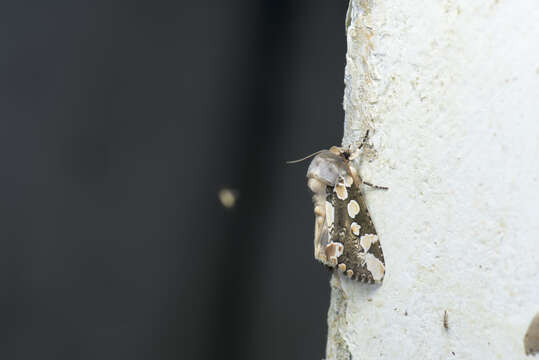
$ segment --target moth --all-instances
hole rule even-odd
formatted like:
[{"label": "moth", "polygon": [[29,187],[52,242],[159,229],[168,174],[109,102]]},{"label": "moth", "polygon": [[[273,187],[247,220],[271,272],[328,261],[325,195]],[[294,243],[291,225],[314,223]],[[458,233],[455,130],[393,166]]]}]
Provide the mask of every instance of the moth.
[{"label": "moth", "polygon": [[447,310],[444,310],[443,321],[443,327],[447,330],[449,329],[448,316]]},{"label": "moth", "polygon": [[329,149],[318,152],[311,162],[307,172],[307,185],[313,193],[313,199],[315,219],[314,238],[314,258],[327,266],[345,274],[350,278],[367,283],[382,282],[385,274],[385,263],[382,248],[375,228],[366,205],[364,196],[360,188],[363,183],[377,188],[388,189],[362,181],[354,161],[360,155],[360,151],[368,135],[368,131],[362,143],[353,150],[349,147],[345,148],[334,146]]}]

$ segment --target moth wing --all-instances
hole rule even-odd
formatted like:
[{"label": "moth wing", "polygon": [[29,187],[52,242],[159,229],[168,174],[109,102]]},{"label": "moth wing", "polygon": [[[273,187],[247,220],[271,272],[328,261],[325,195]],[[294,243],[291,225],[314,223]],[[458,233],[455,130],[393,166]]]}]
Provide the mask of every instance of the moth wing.
[{"label": "moth wing", "polygon": [[334,212],[331,204],[326,201],[327,188],[333,189],[338,178],[346,173],[346,167],[341,157],[328,150],[325,150],[316,155],[311,162],[307,172],[308,186],[313,193],[313,200],[315,216],[314,241],[314,257],[319,261],[329,266],[325,250],[328,244],[330,235],[329,234],[333,225],[333,216]]},{"label": "moth wing", "polygon": [[[382,282],[385,274],[385,262],[383,253],[377,233],[365,203],[364,197],[356,183],[347,181],[342,177],[332,190],[328,187],[326,201],[332,205],[334,212],[333,227],[328,229],[329,241],[326,247],[326,253],[331,264],[351,278],[367,283]],[[338,249],[332,249],[340,244],[342,244],[342,250],[339,254]],[[338,255],[336,259],[330,258],[333,254]]]}]

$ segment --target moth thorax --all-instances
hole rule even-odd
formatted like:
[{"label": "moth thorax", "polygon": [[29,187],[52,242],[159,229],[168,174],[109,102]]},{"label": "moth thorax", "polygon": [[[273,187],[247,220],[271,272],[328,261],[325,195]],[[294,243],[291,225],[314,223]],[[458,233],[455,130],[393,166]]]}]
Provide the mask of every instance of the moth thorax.
[{"label": "moth thorax", "polygon": [[315,178],[329,186],[334,186],[340,176],[346,173],[346,167],[341,157],[336,155],[329,151],[324,151],[314,157],[309,166],[307,173],[307,178]]}]

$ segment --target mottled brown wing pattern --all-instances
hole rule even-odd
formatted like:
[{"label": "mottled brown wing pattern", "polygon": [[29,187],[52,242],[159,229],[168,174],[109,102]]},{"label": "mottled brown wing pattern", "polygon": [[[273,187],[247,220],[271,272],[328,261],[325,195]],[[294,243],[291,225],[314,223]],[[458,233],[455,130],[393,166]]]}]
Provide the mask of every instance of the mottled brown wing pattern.
[{"label": "mottled brown wing pattern", "polygon": [[[382,282],[385,272],[385,265],[383,252],[374,226],[365,203],[364,197],[359,187],[350,177],[346,176],[340,178],[338,182],[334,187],[328,186],[326,190],[326,206],[333,209],[333,226],[329,227],[329,244],[326,249],[327,257],[337,270],[343,272],[350,278],[369,283]],[[332,251],[334,244],[338,245],[337,251]]]}]

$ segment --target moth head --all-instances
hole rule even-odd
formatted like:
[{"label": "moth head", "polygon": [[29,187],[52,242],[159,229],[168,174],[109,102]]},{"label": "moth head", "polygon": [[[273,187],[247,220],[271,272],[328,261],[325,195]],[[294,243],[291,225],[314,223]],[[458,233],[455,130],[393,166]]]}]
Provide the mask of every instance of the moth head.
[{"label": "moth head", "polygon": [[341,157],[345,162],[349,162],[354,160],[360,156],[362,147],[363,147],[365,139],[360,144],[356,146],[350,145],[346,147],[342,147],[332,146],[329,151],[336,155]]},{"label": "moth head", "polygon": [[329,150],[321,150],[316,152],[301,159],[286,162],[290,164],[300,162],[314,156],[307,171],[308,185],[313,192],[317,193],[323,190],[323,185],[330,186],[335,186],[339,177],[348,173],[355,179],[357,171],[349,163],[359,157],[361,148],[362,148],[368,136],[369,132],[367,131],[364,138],[359,145],[343,147],[332,146]]},{"label": "moth head", "polygon": [[350,145],[346,148],[333,146],[330,149],[331,152],[342,157],[345,162],[352,161],[359,157],[362,148],[366,143],[367,139],[369,135],[369,130],[367,130],[362,140],[354,145]]}]

